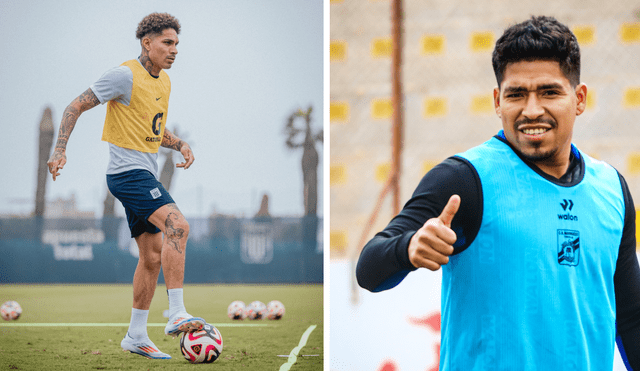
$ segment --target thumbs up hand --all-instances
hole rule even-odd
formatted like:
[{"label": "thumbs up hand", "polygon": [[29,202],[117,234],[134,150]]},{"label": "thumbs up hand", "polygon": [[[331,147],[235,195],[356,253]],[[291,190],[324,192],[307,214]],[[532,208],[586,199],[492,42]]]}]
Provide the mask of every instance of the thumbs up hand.
[{"label": "thumbs up hand", "polygon": [[408,249],[410,262],[417,268],[423,267],[436,272],[443,265],[447,264],[450,256],[454,251],[453,245],[457,239],[455,232],[451,228],[451,223],[460,206],[461,200],[458,195],[452,195],[441,213],[438,217],[429,219],[414,235],[411,239]]}]

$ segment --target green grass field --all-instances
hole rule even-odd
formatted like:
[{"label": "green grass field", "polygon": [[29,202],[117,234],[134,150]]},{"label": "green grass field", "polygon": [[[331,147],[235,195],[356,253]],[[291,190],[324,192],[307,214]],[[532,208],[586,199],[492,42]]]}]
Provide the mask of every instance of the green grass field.
[{"label": "green grass field", "polygon": [[[306,343],[299,352],[290,370],[323,370],[323,285],[186,285],[184,295],[185,306],[192,315],[201,316],[220,330],[224,348],[219,359],[211,364],[194,365],[185,360],[179,349],[179,339],[163,335],[167,319],[163,317],[163,311],[169,307],[164,285],[158,285],[150,310],[148,334],[161,351],[172,355],[172,360],[154,360],[122,351],[119,343],[126,333],[131,313],[132,285],[0,285],[0,302],[15,300],[23,307],[22,317],[15,321],[0,321],[0,370],[189,370],[207,368],[223,370],[279,370],[282,364],[291,363],[287,357],[299,344],[304,333],[313,325],[317,326],[310,334]],[[272,300],[281,300],[287,309],[282,320],[232,321],[226,315],[227,306],[234,300],[241,300],[248,304],[256,299],[266,303]]]}]

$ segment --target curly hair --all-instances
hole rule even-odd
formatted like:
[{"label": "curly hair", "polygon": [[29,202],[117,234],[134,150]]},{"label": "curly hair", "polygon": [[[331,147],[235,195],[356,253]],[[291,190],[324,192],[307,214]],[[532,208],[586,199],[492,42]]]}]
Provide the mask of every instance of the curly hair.
[{"label": "curly hair", "polygon": [[552,17],[542,16],[532,16],[531,19],[507,28],[504,33],[497,41],[492,57],[492,64],[499,88],[503,79],[506,68],[509,63],[540,60],[557,61],[561,70],[570,83],[574,87],[580,83],[580,49],[576,38],[569,28]]},{"label": "curly hair", "polygon": [[168,28],[173,28],[178,35],[180,32],[180,22],[174,17],[167,13],[152,13],[143,18],[141,22],[138,25],[136,32],[136,38],[142,40],[147,34],[159,34]]}]

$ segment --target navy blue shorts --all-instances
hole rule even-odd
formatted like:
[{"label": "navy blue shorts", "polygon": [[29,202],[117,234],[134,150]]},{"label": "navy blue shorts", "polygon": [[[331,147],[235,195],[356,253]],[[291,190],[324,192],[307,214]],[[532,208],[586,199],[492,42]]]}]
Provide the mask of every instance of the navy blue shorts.
[{"label": "navy blue shorts", "polygon": [[134,238],[146,232],[154,234],[162,231],[151,223],[147,221],[151,214],[161,207],[167,204],[174,203],[173,199],[159,181],[149,171],[140,169],[136,169],[116,174],[107,174],[107,184],[110,191],[124,206],[131,234]]}]

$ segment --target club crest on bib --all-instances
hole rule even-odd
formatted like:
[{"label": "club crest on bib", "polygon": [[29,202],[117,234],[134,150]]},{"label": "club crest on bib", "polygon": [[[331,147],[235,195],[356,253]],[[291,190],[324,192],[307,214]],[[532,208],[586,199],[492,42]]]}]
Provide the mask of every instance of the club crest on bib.
[{"label": "club crest on bib", "polygon": [[557,232],[558,258],[558,263],[562,265],[576,266],[579,264],[580,256],[580,238],[579,231],[562,229],[558,229]]}]

